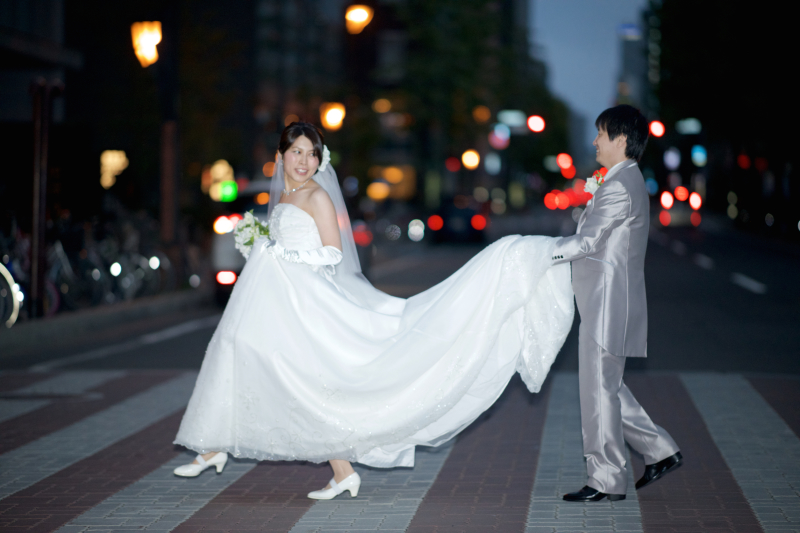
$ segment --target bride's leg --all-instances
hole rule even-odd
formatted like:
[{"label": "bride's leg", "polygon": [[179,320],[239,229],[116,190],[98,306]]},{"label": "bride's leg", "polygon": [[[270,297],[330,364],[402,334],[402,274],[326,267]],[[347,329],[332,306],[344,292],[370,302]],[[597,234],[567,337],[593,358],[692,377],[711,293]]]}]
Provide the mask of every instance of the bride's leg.
[{"label": "bride's leg", "polygon": [[[338,483],[342,481],[349,476],[355,472],[350,462],[345,460],[330,460],[329,462],[333,470],[334,474],[334,480]],[[323,490],[331,488],[329,483]]]},{"label": "bride's leg", "polygon": [[[211,452],[206,454],[202,454],[203,459],[206,461],[210,460],[213,457],[220,452]],[[195,459],[192,464],[199,464],[199,462]]]}]

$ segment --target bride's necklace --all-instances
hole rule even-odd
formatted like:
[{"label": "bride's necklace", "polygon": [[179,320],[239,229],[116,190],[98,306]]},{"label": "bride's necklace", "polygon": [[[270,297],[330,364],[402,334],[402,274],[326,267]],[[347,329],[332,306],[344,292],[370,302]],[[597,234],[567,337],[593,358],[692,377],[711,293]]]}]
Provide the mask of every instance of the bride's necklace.
[{"label": "bride's necklace", "polygon": [[297,191],[303,188],[312,178],[310,177],[298,187],[294,188],[287,192],[286,188],[283,189],[283,194],[287,195],[288,196],[292,193]]}]

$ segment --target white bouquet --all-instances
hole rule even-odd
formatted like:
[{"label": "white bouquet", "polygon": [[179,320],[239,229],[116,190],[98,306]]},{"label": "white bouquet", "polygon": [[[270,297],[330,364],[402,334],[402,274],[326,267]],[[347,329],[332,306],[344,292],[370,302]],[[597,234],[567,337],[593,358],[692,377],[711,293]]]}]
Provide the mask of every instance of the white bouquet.
[{"label": "white bouquet", "polygon": [[238,222],[234,229],[235,245],[245,258],[249,258],[252,247],[257,239],[263,236],[269,238],[269,229],[267,224],[255,218],[252,210],[245,213],[244,218]]}]

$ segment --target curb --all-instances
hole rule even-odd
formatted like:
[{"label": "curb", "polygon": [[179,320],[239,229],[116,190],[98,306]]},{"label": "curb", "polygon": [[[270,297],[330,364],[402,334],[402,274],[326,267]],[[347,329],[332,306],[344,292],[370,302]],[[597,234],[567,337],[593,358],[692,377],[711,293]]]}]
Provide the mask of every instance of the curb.
[{"label": "curb", "polygon": [[213,303],[213,290],[188,290],[167,294],[141,298],[108,306],[103,306],[62,314],[52,318],[24,322],[9,329],[0,329],[0,359],[6,354],[57,342],[65,342],[97,330],[127,322],[181,311]]}]

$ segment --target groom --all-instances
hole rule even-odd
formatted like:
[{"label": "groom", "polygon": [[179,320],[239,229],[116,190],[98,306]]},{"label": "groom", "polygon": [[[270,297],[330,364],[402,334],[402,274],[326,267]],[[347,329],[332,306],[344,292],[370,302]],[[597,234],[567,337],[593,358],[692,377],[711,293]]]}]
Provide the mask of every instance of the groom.
[{"label": "groom", "polygon": [[648,122],[638,110],[626,104],[604,110],[596,120],[598,134],[594,142],[598,162],[609,169],[602,184],[588,204],[579,221],[576,234],[559,240],[553,253],[554,263],[572,262],[573,287],[581,319],[579,334],[579,385],[584,453],[587,463],[588,482],[581,490],[562,496],[568,501],[624,500],[627,487],[627,459],[625,441],[645,457],[645,474],[636,484],[637,490],[681,465],[682,457],[675,442],[665,430],[653,423],[622,380],[626,357],[646,357],[647,325],[644,266],[649,224],[649,201],[642,175],[637,165],[644,151],[648,138]]}]

